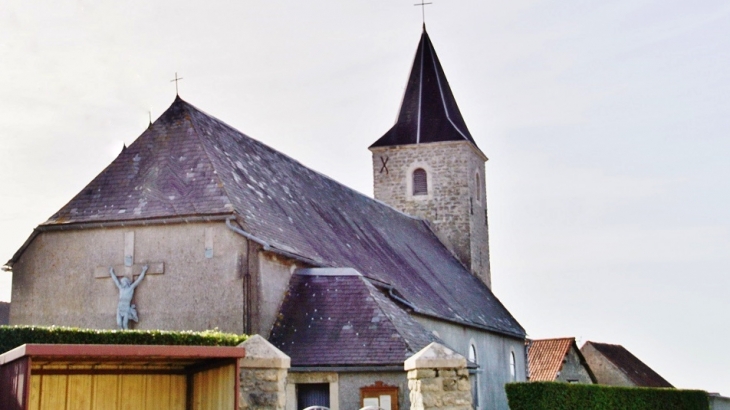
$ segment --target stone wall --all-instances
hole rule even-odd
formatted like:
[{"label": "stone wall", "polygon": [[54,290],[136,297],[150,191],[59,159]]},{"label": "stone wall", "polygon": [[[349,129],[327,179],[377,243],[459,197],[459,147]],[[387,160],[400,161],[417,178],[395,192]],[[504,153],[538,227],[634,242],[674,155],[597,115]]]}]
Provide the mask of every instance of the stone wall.
[{"label": "stone wall", "polygon": [[259,335],[255,335],[239,346],[246,349],[246,355],[240,362],[239,409],[283,410],[286,405],[286,391],[287,375],[291,359]]},{"label": "stone wall", "polygon": [[463,409],[471,409],[471,391],[468,370],[466,368],[457,370],[451,369],[416,369],[408,372],[411,406],[411,410],[421,410],[437,408],[446,408],[450,410]]},{"label": "stone wall", "polygon": [[[485,158],[471,143],[464,141],[450,141],[433,143],[371,148],[374,180],[374,197],[408,214],[420,217],[430,221],[439,237],[471,271],[482,279],[487,285],[491,287],[489,256],[485,177]],[[412,195],[412,172],[418,168],[422,168],[427,172],[428,195]],[[386,168],[382,165],[387,161]]]},{"label": "stone wall", "polygon": [[438,409],[449,410],[472,410],[472,403],[471,386],[465,358],[444,346],[437,343],[432,343],[405,361],[404,367],[408,374],[408,381],[410,393],[411,410],[434,410]]},{"label": "stone wall", "polygon": [[[469,348],[471,344],[475,345],[477,355],[476,360],[479,368],[474,376],[478,379],[478,408],[483,410],[502,409],[508,409],[507,398],[504,388],[505,384],[514,381],[526,381],[526,356],[524,340],[504,336],[499,334],[438,320],[415,315],[414,318],[426,328],[435,331],[443,341],[461,355],[468,357]],[[510,356],[514,352],[516,363],[516,376],[513,380],[510,369]]]}]

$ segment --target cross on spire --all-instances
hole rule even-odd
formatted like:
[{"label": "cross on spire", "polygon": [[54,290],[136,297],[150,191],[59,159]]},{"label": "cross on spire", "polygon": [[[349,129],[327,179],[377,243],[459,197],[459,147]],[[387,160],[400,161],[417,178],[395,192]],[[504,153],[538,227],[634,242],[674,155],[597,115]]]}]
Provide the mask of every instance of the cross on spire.
[{"label": "cross on spire", "polygon": [[180,96],[179,95],[178,86],[178,82],[183,79],[182,77],[178,78],[178,75],[176,71],[175,76],[175,78],[169,82],[175,82],[176,90],[176,95]]},{"label": "cross on spire", "polygon": [[414,4],[414,6],[421,6],[422,8],[422,17],[424,26],[425,28],[425,7],[426,5],[430,5],[433,3],[429,2],[424,2],[426,1],[422,0],[421,3]]}]

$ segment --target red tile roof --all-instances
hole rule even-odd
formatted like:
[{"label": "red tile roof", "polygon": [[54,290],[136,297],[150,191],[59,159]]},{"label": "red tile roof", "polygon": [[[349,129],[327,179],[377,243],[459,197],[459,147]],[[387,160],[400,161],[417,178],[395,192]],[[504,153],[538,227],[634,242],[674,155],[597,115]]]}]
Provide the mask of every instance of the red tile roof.
[{"label": "red tile roof", "polygon": [[529,381],[555,381],[563,365],[563,361],[568,353],[571,346],[575,344],[575,338],[563,338],[532,340],[529,345],[528,350],[529,376]]}]

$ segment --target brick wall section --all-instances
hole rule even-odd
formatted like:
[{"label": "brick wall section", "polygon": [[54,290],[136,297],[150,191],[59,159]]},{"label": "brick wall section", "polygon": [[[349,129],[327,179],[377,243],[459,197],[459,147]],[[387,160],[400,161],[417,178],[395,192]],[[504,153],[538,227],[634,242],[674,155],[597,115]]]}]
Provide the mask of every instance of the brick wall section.
[{"label": "brick wall section", "polygon": [[[470,271],[482,279],[487,285],[491,286],[489,255],[485,176],[485,158],[471,143],[464,141],[449,141],[432,143],[371,148],[372,154],[374,182],[374,197],[405,213],[429,220],[440,238],[454,253]],[[419,167],[425,169],[428,174],[429,194],[420,196],[412,196],[412,172]],[[387,172],[383,167],[383,163],[387,158]]]},{"label": "brick wall section", "polygon": [[411,410],[445,409],[454,410],[472,410],[472,402],[471,387],[467,368],[461,369],[416,369],[408,372],[408,381],[410,393]]}]

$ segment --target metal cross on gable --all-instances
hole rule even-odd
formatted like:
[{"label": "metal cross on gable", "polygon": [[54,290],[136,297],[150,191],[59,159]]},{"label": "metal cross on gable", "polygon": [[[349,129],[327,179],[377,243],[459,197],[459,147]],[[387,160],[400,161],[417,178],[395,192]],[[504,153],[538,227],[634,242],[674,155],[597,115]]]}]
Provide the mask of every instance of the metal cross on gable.
[{"label": "metal cross on gable", "polygon": [[175,78],[169,82],[175,82],[176,90],[176,95],[179,95],[178,86],[178,82],[183,79],[182,77],[178,78],[178,75],[176,71],[175,76]]},{"label": "metal cross on gable", "polygon": [[426,2],[422,0],[422,2],[420,3],[414,4],[414,6],[421,6],[422,8],[422,15],[423,23],[425,26],[425,7],[426,5],[430,5],[433,3],[429,2]]}]

